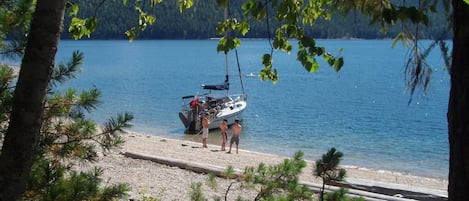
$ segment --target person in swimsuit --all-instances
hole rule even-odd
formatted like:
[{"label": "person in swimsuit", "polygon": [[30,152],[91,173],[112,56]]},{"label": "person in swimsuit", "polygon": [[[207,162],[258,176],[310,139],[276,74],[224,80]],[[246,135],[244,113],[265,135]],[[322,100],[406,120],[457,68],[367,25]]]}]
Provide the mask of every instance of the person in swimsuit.
[{"label": "person in swimsuit", "polygon": [[209,133],[209,126],[210,122],[209,117],[209,113],[205,113],[204,117],[202,121],[202,127],[203,125],[202,132],[203,132],[202,135],[202,140],[203,148],[208,148],[207,144],[207,140]]},{"label": "person in swimsuit", "polygon": [[233,143],[236,143],[236,152],[238,155],[239,138],[240,135],[242,131],[242,127],[239,122],[239,119],[236,119],[234,124],[233,125],[231,129],[232,131],[232,138],[231,136],[229,151],[226,153],[231,153],[231,151]]},{"label": "person in swimsuit", "polygon": [[225,151],[226,149],[226,144],[228,136],[228,130],[227,119],[223,119],[223,121],[221,122],[219,127],[221,131],[222,141],[221,147],[221,151]]}]

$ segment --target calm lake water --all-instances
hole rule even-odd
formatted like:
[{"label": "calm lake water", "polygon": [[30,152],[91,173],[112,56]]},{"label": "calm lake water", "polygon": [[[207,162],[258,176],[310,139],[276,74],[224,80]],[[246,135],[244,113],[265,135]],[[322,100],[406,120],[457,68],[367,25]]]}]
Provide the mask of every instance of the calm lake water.
[{"label": "calm lake water", "polygon": [[[318,73],[307,73],[296,60],[295,54],[289,55],[279,52],[274,52],[274,65],[278,70],[280,78],[277,84],[260,80],[256,77],[244,76],[249,73],[258,74],[261,67],[261,56],[271,50],[266,40],[244,40],[239,51],[239,57],[245,91],[248,95],[248,106],[241,121],[244,128],[240,145],[242,149],[288,156],[299,150],[303,151],[307,160],[316,160],[332,146],[344,153],[343,165],[364,167],[377,170],[385,170],[446,179],[448,170],[448,150],[446,113],[450,86],[448,72],[444,71],[443,62],[437,50],[428,59],[433,69],[430,89],[425,93],[417,92],[409,105],[410,94],[406,92],[404,69],[405,60],[408,50],[402,47],[391,48],[391,40],[322,40],[316,41],[333,53],[342,48],[346,66],[338,73],[323,63]],[[125,41],[61,41],[56,62],[67,60],[75,49],[85,53],[85,64],[78,80],[72,81],[66,85],[82,89],[96,87],[102,91],[102,106],[90,117],[100,122],[125,110],[135,115],[133,131],[173,138],[191,140],[199,139],[184,134],[184,128],[178,117],[182,96],[203,93],[200,84],[216,84],[224,81],[225,67],[225,56],[217,53],[215,40],[152,40],[131,42]],[[235,57],[231,54],[229,60],[230,69],[231,93],[240,93]],[[219,132],[213,132],[209,139],[211,143],[219,144]]]}]

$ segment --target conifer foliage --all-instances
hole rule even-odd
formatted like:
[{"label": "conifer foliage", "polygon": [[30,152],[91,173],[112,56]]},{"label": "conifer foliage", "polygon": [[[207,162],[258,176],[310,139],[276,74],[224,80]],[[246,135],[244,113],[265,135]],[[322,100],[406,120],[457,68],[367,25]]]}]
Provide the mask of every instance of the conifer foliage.
[{"label": "conifer foliage", "polygon": [[[286,159],[280,164],[268,166],[262,163],[257,166],[257,168],[253,167],[246,167],[243,173],[237,177],[234,176],[234,171],[232,167],[229,167],[226,171],[224,177],[228,179],[236,178],[236,181],[232,183],[239,182],[243,187],[255,190],[257,193],[253,200],[312,200],[313,196],[313,193],[309,187],[299,182],[299,176],[302,172],[303,168],[305,168],[307,164],[305,160],[303,159],[304,153],[298,150],[291,159]],[[229,192],[232,188],[232,184],[226,189],[225,200],[227,199]],[[238,200],[244,200],[240,197],[243,195],[238,195]]]},{"label": "conifer foliage", "polygon": [[326,184],[333,181],[341,181],[345,178],[346,174],[346,173],[345,169],[340,168],[339,165],[341,160],[343,156],[342,152],[338,151],[337,152],[335,148],[330,148],[327,153],[322,156],[322,158],[316,161],[316,167],[314,171],[314,175],[318,177],[322,178],[322,183],[321,196],[320,194],[321,201],[325,199],[324,198],[325,184]]},{"label": "conifer foliage", "polygon": [[[312,187],[300,182],[299,177],[303,170],[308,165],[304,159],[304,153],[298,150],[292,158],[286,159],[281,163],[274,165],[266,165],[262,163],[256,167],[246,167],[243,173],[236,175],[234,168],[230,165],[223,174],[224,179],[234,179],[227,188],[223,199],[218,197],[213,200],[229,200],[228,197],[234,196],[238,200],[253,200],[257,201],[262,200],[316,200],[318,199],[330,201],[360,201],[365,200],[361,197],[355,198],[351,198],[347,195],[348,190],[343,188],[337,191],[326,194],[324,194],[324,188],[325,184],[331,181],[338,181],[344,179],[346,171],[338,167],[343,154],[340,152],[336,152],[335,148],[331,148],[327,153],[323,155],[322,159],[316,161],[315,176],[321,177],[324,183],[319,197],[313,192]],[[240,195],[231,195],[235,183],[239,184],[240,188],[252,189],[257,194],[252,199],[248,199]],[[191,200],[196,201],[208,200],[204,197],[200,183],[193,183],[191,186],[192,191],[191,196]],[[213,188],[218,188],[218,186],[213,186],[214,180],[213,175],[208,179],[209,185]]]},{"label": "conifer foliage", "polygon": [[299,176],[301,173],[303,168],[306,167],[306,163],[303,159],[304,154],[300,150],[294,154],[293,159],[286,159],[280,164],[271,166],[267,166],[262,163],[258,165],[257,169],[250,167],[246,168],[242,177],[244,181],[251,184],[258,185],[258,193],[255,200],[310,200],[313,193],[308,187],[299,183]]},{"label": "conifer foliage", "polygon": [[[101,181],[99,177],[104,172],[99,168],[95,168],[87,172],[78,172],[74,170],[74,166],[96,161],[98,152],[104,152],[123,144],[124,142],[120,135],[127,128],[131,126],[130,122],[134,117],[126,112],[108,120],[102,128],[98,128],[97,124],[85,116],[97,108],[101,94],[99,90],[94,88],[87,91],[78,92],[73,88],[66,89],[62,92],[56,89],[57,86],[77,76],[83,62],[83,54],[76,51],[69,62],[59,64],[54,70],[52,83],[49,87],[43,115],[41,132],[38,149],[31,171],[27,179],[27,187],[23,200],[111,200],[124,197],[129,189],[128,185],[122,184],[100,187]],[[16,75],[12,69],[5,65],[0,68],[0,102],[1,106],[0,121],[1,130],[0,136],[4,136],[11,109],[11,102],[15,86],[13,84]]]}]

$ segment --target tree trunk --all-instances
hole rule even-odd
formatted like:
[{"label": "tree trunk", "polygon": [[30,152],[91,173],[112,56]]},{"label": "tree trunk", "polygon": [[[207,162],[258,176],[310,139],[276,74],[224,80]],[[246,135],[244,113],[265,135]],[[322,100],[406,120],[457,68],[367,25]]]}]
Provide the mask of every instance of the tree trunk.
[{"label": "tree trunk", "polygon": [[50,81],[54,66],[55,55],[57,51],[57,47],[60,36],[65,8],[65,0],[38,0],[33,18],[25,52],[22,62],[19,77],[14,96],[13,111],[11,112],[9,128],[6,133],[0,158],[0,201],[20,200],[25,190],[25,178],[30,172],[32,163],[33,163],[40,132],[44,101]]},{"label": "tree trunk", "polygon": [[450,201],[465,201],[469,200],[469,20],[469,5],[461,0],[453,0],[454,21],[453,30],[454,34],[453,43],[452,64],[450,69],[451,83],[451,87],[447,117],[448,119],[449,143],[450,147],[449,178],[448,195]]}]

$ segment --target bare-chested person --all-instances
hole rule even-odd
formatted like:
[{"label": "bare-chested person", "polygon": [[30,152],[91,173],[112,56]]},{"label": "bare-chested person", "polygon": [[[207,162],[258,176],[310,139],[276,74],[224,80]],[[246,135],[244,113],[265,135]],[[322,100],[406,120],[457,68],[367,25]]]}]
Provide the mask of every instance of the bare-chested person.
[{"label": "bare-chested person", "polygon": [[240,135],[242,131],[242,127],[239,122],[239,119],[236,119],[234,124],[233,124],[231,128],[232,132],[232,136],[230,142],[230,147],[228,152],[226,153],[231,153],[231,150],[233,143],[236,143],[236,152],[238,155],[239,138]]},{"label": "bare-chested person", "polygon": [[209,126],[210,122],[209,117],[209,113],[205,113],[205,114],[202,121],[202,127],[203,125],[202,132],[203,132],[202,135],[202,140],[203,148],[208,148],[207,144],[207,140],[209,133]]},{"label": "bare-chested person", "polygon": [[222,119],[224,120],[220,123],[219,127],[221,131],[222,141],[221,147],[221,151],[225,151],[226,149],[226,144],[228,136],[228,130],[227,119]]}]

